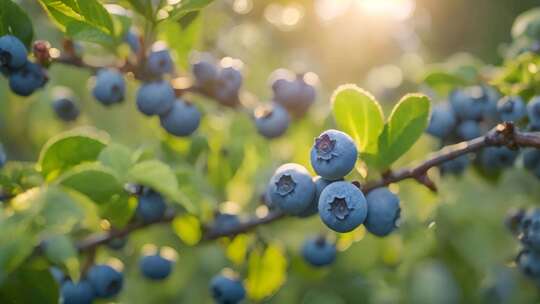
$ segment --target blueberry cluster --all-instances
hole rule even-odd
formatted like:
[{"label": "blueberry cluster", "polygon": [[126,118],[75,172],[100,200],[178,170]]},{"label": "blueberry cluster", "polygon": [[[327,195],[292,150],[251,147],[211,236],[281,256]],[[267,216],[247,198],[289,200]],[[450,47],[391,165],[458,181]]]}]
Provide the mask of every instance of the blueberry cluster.
[{"label": "blueberry cluster", "polygon": [[[439,103],[433,109],[427,133],[441,140],[442,145],[450,144],[479,137],[500,122],[511,121],[518,125],[528,125],[529,130],[535,130],[540,129],[540,97],[532,98],[527,104],[520,96],[505,96],[501,98],[493,88],[482,85],[454,90],[449,96],[449,102]],[[441,173],[459,175],[472,163],[486,174],[495,174],[506,168],[513,166],[518,156],[518,152],[505,147],[490,147],[482,150],[473,157],[466,155],[447,162],[440,166]],[[525,167],[540,177],[540,152],[534,148],[524,153]]]},{"label": "blueberry cluster", "polygon": [[67,304],[91,304],[94,300],[101,299],[109,299],[115,297],[122,290],[123,284],[123,274],[107,264],[98,264],[91,267],[83,278],[77,282],[75,282],[64,276],[62,272],[54,268],[51,270],[54,277],[61,285],[61,293],[62,303]]},{"label": "blueberry cluster", "polygon": [[[327,130],[317,137],[311,150],[311,164],[314,170],[319,176],[312,178],[307,169],[298,164],[291,163],[283,165],[277,169],[271,179],[267,189],[267,198],[271,205],[290,215],[302,217],[313,215],[318,212],[321,219],[330,229],[342,233],[352,231],[363,223],[368,231],[378,236],[386,236],[394,230],[400,214],[399,198],[386,188],[379,188],[369,192],[367,196],[356,186],[350,182],[344,181],[344,177],[352,171],[358,157],[356,145],[350,136],[340,131],[334,130]],[[308,252],[323,249],[328,245],[319,240],[310,242]],[[322,248],[316,247],[322,244]]]},{"label": "blueberry cluster", "polygon": [[527,276],[536,282],[540,287],[540,208],[534,208],[526,211],[522,209],[509,212],[506,221],[508,227],[521,242],[522,248],[516,258],[516,262],[520,270]]},{"label": "blueberry cluster", "polygon": [[314,85],[306,81],[306,74],[300,74],[297,75],[290,71],[283,69],[279,69],[273,72],[271,85],[273,93],[273,98],[274,102],[283,106],[295,117],[302,117],[314,102],[316,97],[316,91]]},{"label": "blueberry cluster", "polygon": [[47,83],[48,78],[44,69],[41,65],[28,60],[28,52],[25,46],[17,37],[10,35],[5,35],[0,37],[0,71],[4,76],[8,78],[10,89],[16,94],[22,96],[28,96],[37,90],[43,87]]}]

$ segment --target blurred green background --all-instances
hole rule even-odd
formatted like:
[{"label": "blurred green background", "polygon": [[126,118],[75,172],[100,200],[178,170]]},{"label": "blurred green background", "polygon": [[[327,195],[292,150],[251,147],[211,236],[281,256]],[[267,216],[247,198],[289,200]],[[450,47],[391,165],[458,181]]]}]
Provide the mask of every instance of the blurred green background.
[{"label": "blurred green background", "polygon": [[[194,32],[167,32],[194,49],[237,58],[244,61],[246,99],[265,102],[272,96],[267,77],[275,68],[286,67],[300,72],[313,71],[320,77],[317,103],[306,118],[295,122],[285,137],[270,142],[259,137],[247,114],[220,107],[209,100],[194,96],[193,100],[204,113],[202,127],[193,139],[176,139],[165,134],[156,118],[146,118],[135,109],[134,96],[138,83],[129,81],[127,101],[119,107],[105,108],[96,102],[89,91],[90,72],[55,64],[50,70],[50,81],[46,88],[26,99],[10,94],[5,79],[0,79],[0,139],[6,147],[11,160],[34,161],[45,141],[59,132],[84,125],[91,125],[110,134],[113,140],[156,155],[174,166],[185,185],[183,189],[206,212],[215,208],[247,214],[257,209],[259,197],[275,167],[284,162],[298,162],[309,168],[308,154],[313,138],[323,130],[334,125],[330,116],[329,96],[339,84],[356,83],[372,92],[387,110],[405,93],[418,90],[418,81],[428,66],[457,53],[467,53],[489,64],[501,63],[501,45],[510,42],[510,28],[516,15],[540,3],[536,0],[348,0],[288,1],[245,0],[217,0],[199,15]],[[518,247],[517,241],[504,229],[503,218],[510,207],[536,205],[540,192],[537,181],[521,169],[508,170],[498,184],[489,184],[470,171],[464,177],[439,179],[440,193],[436,195],[410,181],[396,186],[402,200],[403,218],[400,231],[385,239],[378,239],[359,230],[339,237],[340,253],[336,263],[327,269],[315,270],[305,265],[298,253],[304,238],[325,229],[318,218],[306,220],[287,219],[259,229],[248,237],[247,243],[257,248],[254,236],[283,250],[289,258],[286,280],[280,290],[262,303],[481,303],[498,283],[510,289],[505,303],[532,303],[537,301],[534,285],[503,266],[511,266]],[[211,303],[208,287],[209,278],[226,266],[245,274],[246,263],[241,249],[231,249],[240,263],[235,264],[227,253],[228,242],[222,241],[191,247],[183,244],[167,226],[156,226],[131,236],[127,249],[120,253],[101,250],[99,260],[115,256],[124,262],[127,275],[125,288],[118,303]],[[174,275],[164,283],[147,282],[138,272],[137,259],[143,245],[149,243],[172,247],[179,253]],[[66,124],[56,119],[50,106],[56,86],[67,86],[75,92],[83,114],[76,123]],[[32,18],[37,38],[49,40],[55,46],[60,47],[62,37],[35,1],[19,1]],[[432,139],[424,137],[395,167],[423,158],[437,146]],[[98,63],[110,61],[98,47],[83,44],[85,60]],[[181,73],[187,75],[185,54],[178,52],[176,57]],[[280,284],[283,278],[273,278]]]}]

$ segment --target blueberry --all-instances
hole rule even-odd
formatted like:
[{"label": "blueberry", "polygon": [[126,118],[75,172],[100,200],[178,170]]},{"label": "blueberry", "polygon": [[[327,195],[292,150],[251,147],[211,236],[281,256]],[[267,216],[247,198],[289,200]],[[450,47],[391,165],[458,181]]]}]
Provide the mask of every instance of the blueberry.
[{"label": "blueberry", "polygon": [[77,283],[73,283],[72,281],[67,281],[63,283],[61,288],[62,304],[91,304],[94,300],[95,294],[92,286],[88,281],[82,280]]},{"label": "blueberry", "polygon": [[152,190],[148,190],[141,194],[138,199],[138,204],[135,212],[137,217],[144,222],[152,222],[160,220],[164,215],[167,207],[165,202],[162,196],[158,193]]},{"label": "blueberry", "polygon": [[283,135],[286,131],[289,125],[289,120],[290,120],[288,112],[281,106],[277,104],[274,104],[270,106],[261,106],[255,110],[255,124],[258,132],[265,137],[270,138],[275,138]]},{"label": "blueberry", "polygon": [[235,304],[241,302],[245,297],[246,292],[243,285],[241,281],[221,275],[217,275],[211,280],[210,287],[211,293],[216,303],[221,304]]},{"label": "blueberry", "polygon": [[531,249],[536,251],[540,251],[540,208],[535,208],[526,212],[520,222],[519,229],[521,233],[520,236],[520,241],[526,246]]},{"label": "blueberry", "polygon": [[517,122],[524,118],[527,114],[526,106],[522,98],[518,96],[507,96],[499,100],[497,108],[501,119],[504,121],[512,121]]},{"label": "blueberry", "polygon": [[446,103],[438,104],[433,108],[430,119],[428,127],[426,130],[427,133],[438,138],[444,138],[448,136],[453,130],[456,124],[456,118],[453,109]]},{"label": "blueberry", "polygon": [[238,92],[241,87],[243,81],[241,72],[239,70],[232,67],[226,67],[221,69],[218,76],[218,80],[220,84],[221,87],[229,90]]},{"label": "blueberry", "polygon": [[173,262],[165,258],[158,254],[151,255],[147,255],[142,257],[139,264],[140,269],[143,276],[149,279],[154,280],[162,280],[168,277],[172,270]]},{"label": "blueberry", "polygon": [[399,219],[401,210],[399,197],[397,196],[386,188],[378,188],[369,192],[366,197],[368,210],[365,225],[366,229],[373,234],[381,237],[390,234],[397,226],[397,222]]},{"label": "blueberry", "polygon": [[313,266],[318,267],[326,266],[332,264],[336,257],[337,252],[335,244],[328,241],[323,237],[319,235],[319,237],[308,239],[304,243],[302,249],[302,255],[306,262]]},{"label": "blueberry", "polygon": [[540,123],[540,96],[536,96],[530,100],[527,106],[527,110],[530,123]]},{"label": "blueberry", "polygon": [[315,142],[311,150],[311,164],[314,170],[322,177],[329,180],[337,180],[342,178],[352,171],[356,162],[358,156],[358,152],[355,144],[350,136],[343,132],[331,129],[324,132],[318,137],[315,140]]},{"label": "blueberry", "polygon": [[169,133],[173,135],[182,137],[191,135],[199,126],[200,120],[201,115],[199,111],[193,104],[186,102],[181,99],[177,99],[173,104],[171,109],[166,113],[160,116],[160,121],[163,128]]},{"label": "blueberry", "polygon": [[142,113],[149,116],[152,115],[165,115],[173,107],[175,99],[175,94],[173,89],[169,83],[165,81],[157,81],[143,84],[138,91],[136,100],[138,108]]},{"label": "blueberry", "polygon": [[288,214],[297,215],[303,212],[309,205],[312,202],[315,195],[316,188],[308,171],[303,166],[292,163],[282,165],[278,168],[272,177],[269,186],[269,190],[272,203],[276,204],[281,210]]},{"label": "blueberry", "polygon": [[[289,111],[297,116],[302,116],[314,102],[316,97],[316,92],[314,87],[304,81],[303,76],[293,77],[292,72],[284,70],[272,84],[272,88],[274,95],[273,97],[274,101],[284,106]],[[273,73],[280,73],[281,69]]]},{"label": "blueberry", "polygon": [[7,155],[4,147],[1,143],[0,145],[0,169],[5,166],[5,165],[7,161]]},{"label": "blueberry", "polygon": [[330,228],[338,232],[348,232],[353,230],[363,223],[367,216],[367,204],[366,199],[361,191],[351,183],[343,181],[338,181],[327,186],[321,193],[318,206],[320,216],[323,222]]},{"label": "blueberry", "polygon": [[11,69],[17,69],[21,68],[26,64],[27,58],[28,53],[26,48],[22,42],[16,37],[11,35],[5,35],[0,37],[0,67],[5,67]]},{"label": "blueberry", "polygon": [[230,231],[235,228],[240,224],[240,221],[237,215],[224,213],[218,213],[215,217],[211,228],[212,230],[221,231]]},{"label": "blueberry", "polygon": [[48,79],[44,70],[41,66],[32,62],[27,61],[24,65],[10,74],[9,79],[9,85],[11,90],[16,94],[22,96],[28,96],[38,89],[42,87],[46,84]]},{"label": "blueberry", "polygon": [[532,148],[528,148],[524,150],[523,155],[523,164],[526,170],[533,171],[540,167],[540,150]]},{"label": "blueberry", "polygon": [[163,49],[161,50],[151,52],[148,57],[147,66],[148,70],[154,75],[159,76],[163,74],[171,73],[174,68],[174,64],[171,57],[169,49]]},{"label": "blueberry", "polygon": [[461,175],[465,170],[469,164],[470,160],[468,155],[463,155],[461,156],[456,158],[449,161],[447,161],[440,165],[439,169],[441,170],[441,174],[445,175],[446,174]]},{"label": "blueberry", "polygon": [[96,297],[101,298],[110,298],[116,296],[121,290],[123,286],[123,274],[117,271],[113,268],[107,265],[101,264],[99,265],[95,265],[90,268],[87,274],[87,279],[92,286],[94,290]]},{"label": "blueberry", "polygon": [[308,217],[318,213],[318,203],[320,195],[324,189],[325,188],[329,185],[335,181],[330,181],[320,177],[321,176],[317,176],[313,178],[313,183],[314,181],[316,189],[315,194],[315,196],[312,202],[303,212],[299,214],[299,217]]},{"label": "blueberry", "polygon": [[108,243],[107,241],[107,247],[114,250],[120,250],[126,246],[128,239],[125,235],[124,237],[116,237],[112,238]]},{"label": "blueberry", "polygon": [[489,106],[488,100],[484,96],[484,92],[481,86],[475,86],[474,87],[464,88],[466,89],[455,90],[451,93],[449,97],[450,103],[457,117],[458,117],[464,120],[476,120],[481,119]]},{"label": "blueberry", "polygon": [[126,32],[124,39],[125,41],[129,46],[132,52],[138,54],[141,48],[141,45],[139,37],[139,36],[134,30],[130,29],[130,30]]},{"label": "blueberry", "polygon": [[59,118],[65,121],[73,121],[77,119],[80,113],[79,109],[76,103],[72,99],[68,98],[61,98],[54,101],[52,105],[54,111]]},{"label": "blueberry", "polygon": [[519,254],[516,259],[516,263],[517,263],[519,268],[525,275],[530,277],[536,279],[540,278],[540,254],[539,254],[532,250],[524,249]]},{"label": "blueberry", "polygon": [[494,120],[499,120],[499,115],[497,109],[497,103],[500,98],[500,96],[498,92],[493,88],[489,86],[484,85],[483,87],[482,85],[483,92],[483,96],[485,104],[485,106],[483,118],[486,118]]},{"label": "blueberry", "polygon": [[461,138],[465,140],[470,140],[479,137],[481,134],[480,126],[479,126],[478,122],[471,120],[468,120],[461,122],[457,128],[457,133],[460,137]]},{"label": "blueberry", "polygon": [[201,60],[202,61],[195,62],[192,66],[192,71],[195,78],[196,82],[199,87],[207,88],[211,88],[215,83],[218,77],[218,70],[216,66],[212,62]]},{"label": "blueberry", "polygon": [[484,169],[488,171],[495,171],[506,168],[510,167],[513,165],[518,154],[517,151],[510,150],[506,147],[490,147],[484,149],[481,153],[480,162]]},{"label": "blueberry", "polygon": [[95,98],[101,103],[106,106],[107,106],[124,101],[126,85],[125,81],[121,73],[114,69],[102,69],[97,72],[96,78],[95,85],[92,91]]}]

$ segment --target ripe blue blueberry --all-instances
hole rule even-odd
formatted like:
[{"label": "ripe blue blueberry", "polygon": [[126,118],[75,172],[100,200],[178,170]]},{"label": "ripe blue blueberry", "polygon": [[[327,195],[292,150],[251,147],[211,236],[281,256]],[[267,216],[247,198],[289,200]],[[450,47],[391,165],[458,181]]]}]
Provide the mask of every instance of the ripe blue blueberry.
[{"label": "ripe blue blueberry", "polygon": [[532,148],[528,148],[524,150],[523,155],[523,164],[526,170],[533,171],[540,167],[540,150]]},{"label": "ripe blue blueberry", "polygon": [[230,231],[235,228],[240,224],[240,221],[237,215],[233,214],[222,213],[218,213],[215,217],[211,228],[214,231]]},{"label": "ripe blue blueberry", "polygon": [[144,222],[153,222],[161,219],[164,215],[167,207],[165,202],[162,196],[158,193],[152,190],[145,190],[138,198],[138,204],[135,212],[136,216]]},{"label": "ripe blue blueberry", "polygon": [[191,135],[199,126],[200,122],[201,115],[199,111],[192,103],[183,101],[182,99],[177,99],[173,104],[171,109],[164,114],[160,116],[160,121],[163,128],[169,133],[176,136],[182,137]]},{"label": "ripe blue blueberry", "polygon": [[196,84],[200,87],[209,89],[214,85],[218,77],[218,70],[214,63],[209,61],[201,60],[202,61],[195,62],[192,66],[192,71],[196,81]]},{"label": "ripe blue blueberry", "polygon": [[220,86],[226,89],[228,89],[234,91],[238,91],[241,87],[243,81],[241,72],[237,69],[233,67],[224,67],[219,71],[218,80],[220,82]]},{"label": "ripe blue blueberry", "polygon": [[95,85],[92,91],[95,98],[101,103],[106,106],[122,102],[124,99],[126,86],[125,81],[121,73],[114,69],[102,69],[97,72],[96,77]]},{"label": "ripe blue blueberry", "polygon": [[10,74],[9,79],[9,85],[11,90],[16,94],[22,96],[28,96],[38,89],[42,87],[46,84],[48,79],[44,70],[41,66],[32,62],[27,61],[24,65]]},{"label": "ripe blue blueberry", "polygon": [[308,83],[304,79],[304,75],[296,75],[291,71],[283,69],[278,69],[272,73],[272,83],[273,97],[274,101],[284,106],[290,112],[296,116],[299,117],[305,114],[305,113],[313,103],[316,97],[316,92],[314,86]]},{"label": "ripe blue blueberry", "polygon": [[441,139],[447,137],[453,130],[456,124],[456,118],[453,109],[446,103],[441,103],[443,104],[438,104],[433,108],[430,119],[428,127],[426,130],[427,133],[433,136]]},{"label": "ripe blue blueberry", "polygon": [[125,235],[124,237],[116,237],[112,238],[108,243],[107,241],[107,246],[111,249],[116,250],[120,250],[124,248],[127,243],[128,239]]},{"label": "ripe blue blueberry", "polygon": [[467,155],[463,155],[461,156],[456,158],[449,161],[447,161],[440,165],[439,169],[443,175],[447,174],[460,175],[465,171],[470,162],[469,156]]},{"label": "ripe blue blueberry", "polygon": [[23,43],[16,37],[11,35],[5,35],[0,37],[0,67],[4,67],[10,69],[17,69],[22,68],[26,64],[27,58],[27,50]]},{"label": "ripe blue blueberry", "polygon": [[269,191],[272,203],[276,204],[280,209],[286,213],[294,215],[298,215],[304,211],[309,205],[312,202],[315,195],[315,186],[309,173],[303,166],[293,163],[289,163],[279,167],[271,178],[269,186]]},{"label": "ripe blue blueberry", "polygon": [[154,75],[159,76],[163,74],[171,73],[174,68],[174,64],[168,49],[160,49],[162,50],[153,51],[149,54],[147,64],[148,71]]},{"label": "ripe blue blueberry", "polygon": [[169,83],[165,81],[157,81],[143,84],[138,91],[136,99],[138,109],[144,114],[149,116],[154,115],[165,115],[173,107],[175,99],[175,94],[173,89]]},{"label": "ripe blue blueberry", "polygon": [[540,251],[540,208],[535,208],[528,211],[521,220],[519,228],[520,232],[520,240],[522,244],[536,251]]},{"label": "ripe blue blueberry", "polygon": [[80,113],[79,109],[76,103],[70,98],[59,98],[53,102],[52,106],[54,111],[59,118],[65,121],[73,121],[77,119]]},{"label": "ripe blue blueberry", "polygon": [[506,168],[510,167],[513,165],[518,154],[517,151],[511,150],[506,147],[490,147],[485,149],[481,152],[480,161],[483,168],[488,171],[497,171]]},{"label": "ripe blue blueberry", "polygon": [[366,220],[364,224],[368,231],[380,237],[390,234],[397,226],[397,222],[399,219],[401,210],[399,197],[397,196],[386,188],[378,188],[369,192],[366,197],[368,209]]},{"label": "ripe blue blueberry", "polygon": [[121,290],[123,286],[123,274],[117,271],[113,268],[107,265],[101,264],[99,265],[95,265],[90,268],[87,274],[87,280],[92,286],[94,290],[96,297],[101,298],[111,298],[117,295]]},{"label": "ripe blue blueberry", "polygon": [[88,281],[82,280],[77,283],[70,281],[66,281],[62,284],[61,288],[62,304],[91,304],[94,300],[95,294],[92,286]]},{"label": "ripe blue blueberry", "polygon": [[139,264],[140,270],[143,276],[151,280],[162,280],[168,277],[172,270],[173,262],[170,260],[165,258],[158,254],[154,254],[150,255],[146,255],[142,257]]},{"label": "ripe blue blueberry", "polygon": [[59,268],[55,266],[53,266],[48,269],[56,282],[61,285],[64,281],[66,278],[66,277],[62,270]]},{"label": "ripe blue blueberry", "polygon": [[457,128],[457,133],[460,137],[461,138],[465,140],[470,140],[478,137],[481,135],[481,131],[479,123],[475,121],[471,120],[467,120],[460,123]]},{"label": "ripe blue blueberry", "polygon": [[324,132],[318,137],[315,140],[315,142],[311,150],[311,164],[314,170],[322,177],[329,180],[338,180],[349,174],[354,167],[358,156],[358,152],[355,144],[350,136],[343,132],[331,129]]},{"label": "ripe blue blueberry", "polygon": [[316,189],[315,194],[315,196],[312,202],[302,213],[297,216],[302,217],[308,217],[313,215],[317,213],[318,211],[318,204],[320,195],[324,189],[325,188],[329,185],[335,181],[330,181],[320,177],[321,176],[317,176],[313,178],[313,183],[314,181]]},{"label": "ripe blue blueberry", "polygon": [[215,276],[211,281],[210,286],[211,293],[216,303],[221,304],[235,304],[241,302],[245,297],[246,292],[243,285],[241,281],[236,279],[225,276],[220,274]]},{"label": "ripe blue blueberry", "polygon": [[289,120],[290,120],[288,112],[283,107],[278,104],[272,104],[258,107],[255,111],[255,123],[258,133],[267,138],[275,138],[283,135],[286,131],[289,125]]},{"label": "ripe blue blueberry", "polygon": [[506,96],[499,100],[497,108],[501,119],[504,121],[512,121],[517,122],[524,118],[527,114],[526,106],[522,98],[518,96]]},{"label": "ripe blue blueberry", "polygon": [[323,222],[331,229],[338,232],[348,232],[353,230],[363,223],[367,216],[367,204],[366,199],[361,191],[355,186],[349,182],[343,181],[338,181],[327,186],[320,195],[318,207],[320,216]]},{"label": "ripe blue blueberry", "polygon": [[540,254],[532,250],[528,249],[523,249],[519,254],[516,259],[516,263],[517,263],[520,270],[526,275],[532,278],[536,279],[540,278]]},{"label": "ripe blue blueberry", "polygon": [[530,100],[527,106],[527,110],[530,123],[540,123],[540,96],[536,96]]},{"label": "ripe blue blueberry", "polygon": [[136,54],[139,53],[140,49],[141,49],[141,45],[139,37],[135,30],[130,29],[130,30],[126,32],[124,39],[125,41],[129,46],[132,52]]},{"label": "ripe blue blueberry", "polygon": [[464,120],[477,120],[482,118],[489,106],[489,99],[485,99],[484,91],[481,86],[475,86],[453,91],[449,97],[450,103],[456,115],[460,118]]},{"label": "ripe blue blueberry", "polygon": [[319,235],[319,237],[307,239],[304,243],[302,249],[302,255],[306,262],[315,267],[320,267],[329,265],[334,262],[337,252],[335,244],[331,243],[323,237]]}]

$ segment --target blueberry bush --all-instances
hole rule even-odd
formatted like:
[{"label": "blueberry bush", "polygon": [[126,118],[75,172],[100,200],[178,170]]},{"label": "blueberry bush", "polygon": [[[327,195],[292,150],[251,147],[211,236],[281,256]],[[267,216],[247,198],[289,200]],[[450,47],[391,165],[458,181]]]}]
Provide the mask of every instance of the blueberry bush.
[{"label": "blueberry bush", "polygon": [[[534,303],[540,299],[540,212],[538,208],[540,161],[540,7],[521,12],[510,30],[512,40],[501,47],[502,60],[490,65],[470,55],[459,54],[436,64],[420,64],[404,86],[377,87],[402,70],[371,72],[366,89],[354,83],[327,83],[308,67],[274,53],[303,57],[264,40],[255,21],[264,18],[286,32],[306,13],[296,5],[269,3],[264,11],[257,11],[258,2],[243,0],[136,0],[114,1],[88,0],[26,1],[0,0],[0,203],[0,303],[364,303]],[[331,11],[331,1],[315,1],[315,11]],[[334,70],[321,62],[312,68],[327,77]],[[240,19],[236,14],[255,14],[255,18],[230,25]],[[422,59],[408,54],[403,66]],[[274,15],[281,10],[282,21]]]}]

